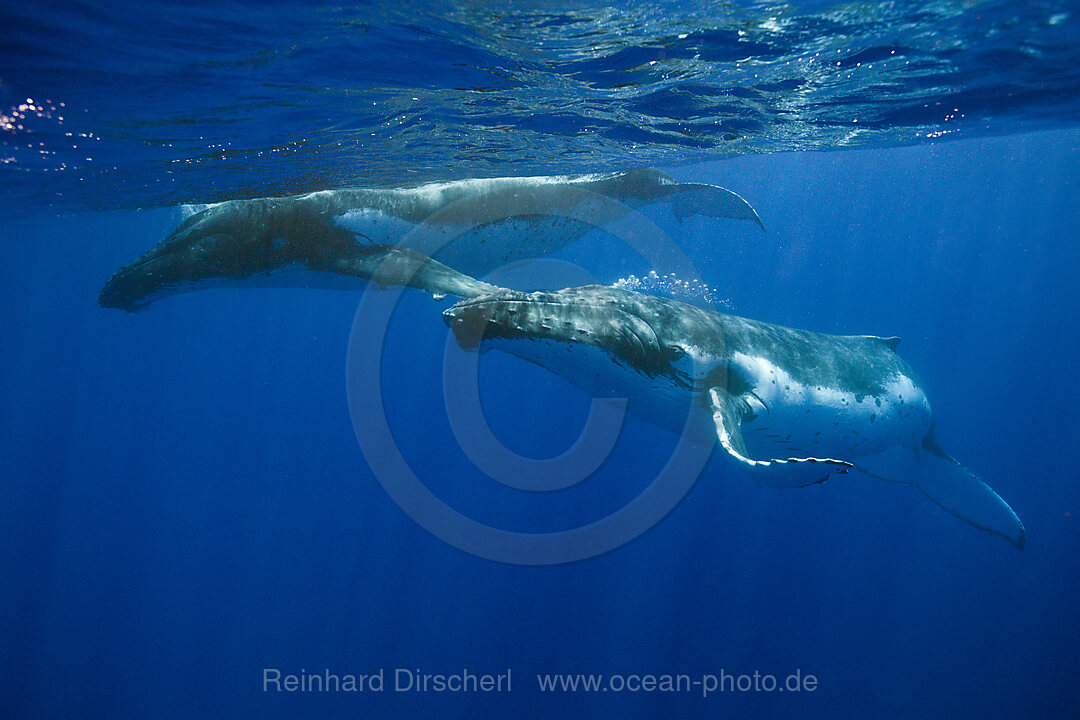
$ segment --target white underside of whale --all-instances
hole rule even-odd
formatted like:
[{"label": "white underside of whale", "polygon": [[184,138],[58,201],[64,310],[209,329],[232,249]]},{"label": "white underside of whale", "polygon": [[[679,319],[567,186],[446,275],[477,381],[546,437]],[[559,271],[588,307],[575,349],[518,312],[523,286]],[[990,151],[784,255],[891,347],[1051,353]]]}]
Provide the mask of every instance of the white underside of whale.
[{"label": "white underside of whale", "polygon": [[571,206],[547,211],[544,215],[513,215],[499,218],[498,213],[482,212],[469,222],[460,222],[456,215],[451,221],[436,217],[420,222],[414,222],[371,208],[353,209],[334,217],[334,224],[355,234],[359,242],[402,245],[426,254],[464,274],[479,277],[515,262],[545,257],[578,241],[590,232],[603,229],[630,211],[629,207],[605,199],[581,198]]},{"label": "white underside of whale", "polygon": [[[932,411],[926,395],[913,379],[900,373],[884,382],[881,393],[859,395],[831,386],[806,386],[766,358],[737,352],[730,358],[731,368],[752,379],[751,391],[735,399],[721,387],[695,391],[672,384],[667,378],[651,378],[588,343],[536,338],[495,338],[483,341],[481,352],[498,348],[546,368],[595,396],[629,398],[629,410],[654,424],[700,443],[719,442],[731,469],[746,475],[759,484],[774,487],[799,487],[819,483],[836,474],[856,474],[880,480],[913,485],[948,512],[985,531],[1002,536],[1022,550],[1026,537],[1022,523],[1005,501],[966,468],[927,440],[932,438]],[[688,357],[683,365],[699,383],[716,366]]]},{"label": "white underside of whale", "polygon": [[764,358],[735,352],[731,362],[753,381],[753,399],[761,403],[753,419],[743,419],[742,430],[747,449],[754,456],[775,456],[779,451],[791,455],[841,457],[850,461],[876,453],[893,446],[917,447],[930,429],[932,421],[931,408],[924,392],[908,376],[898,373],[883,384],[883,391],[874,395],[853,393],[828,386],[807,386],[794,379],[791,374]]}]

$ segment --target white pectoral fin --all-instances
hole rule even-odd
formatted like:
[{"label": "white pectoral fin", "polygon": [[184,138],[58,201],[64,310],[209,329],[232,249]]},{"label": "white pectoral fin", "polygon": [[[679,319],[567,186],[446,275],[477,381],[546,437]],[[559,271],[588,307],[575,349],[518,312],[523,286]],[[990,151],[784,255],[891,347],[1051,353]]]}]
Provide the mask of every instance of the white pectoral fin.
[{"label": "white pectoral fin", "polygon": [[922,447],[898,447],[858,460],[856,469],[870,476],[890,482],[913,484],[932,501],[953,515],[980,529],[1003,537],[1019,549],[1024,549],[1026,537],[1023,524],[1008,504],[993,490],[964,466],[938,447],[931,437]]},{"label": "white pectoral fin", "polygon": [[777,487],[800,487],[820,483],[828,479],[831,473],[846,474],[853,464],[845,461],[829,458],[772,458],[764,460],[751,459],[748,455],[741,431],[742,420],[749,408],[748,403],[740,397],[733,396],[722,388],[714,387],[707,392],[719,442],[729,457],[736,461],[756,479],[765,484]]},{"label": "white pectoral fin", "polygon": [[944,509],[979,529],[1004,537],[1018,549],[1023,551],[1026,541],[1026,533],[1022,522],[1013,510],[997,493],[965,467],[938,447],[931,441],[929,446],[918,452],[919,470],[914,483],[924,494]]}]

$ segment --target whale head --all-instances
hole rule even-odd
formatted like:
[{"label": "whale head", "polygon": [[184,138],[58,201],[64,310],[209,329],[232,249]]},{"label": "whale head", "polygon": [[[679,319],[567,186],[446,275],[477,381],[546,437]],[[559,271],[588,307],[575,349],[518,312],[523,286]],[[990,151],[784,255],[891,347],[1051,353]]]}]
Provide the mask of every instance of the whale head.
[{"label": "whale head", "polygon": [[[168,237],[146,253],[114,274],[99,293],[100,306],[133,312],[143,309],[158,298],[200,288],[262,281],[267,276],[292,266],[301,266],[316,270],[327,269],[333,258],[339,258],[356,247],[352,235],[329,222],[325,215],[292,197],[229,201],[211,206],[189,217]],[[265,282],[274,286],[280,282]]]},{"label": "whale head", "polygon": [[260,236],[260,228],[265,225],[265,209],[257,203],[233,201],[209,207],[189,217],[168,237],[152,249],[115,273],[100,291],[99,300],[100,306],[133,312],[143,309],[158,298],[192,289],[208,281],[237,279],[269,268],[265,250],[267,244]]},{"label": "whale head", "polygon": [[[611,366],[617,367],[625,382],[610,391],[621,391],[626,383],[668,387],[688,392],[700,386],[711,372],[723,367],[722,348],[717,347],[718,330],[712,313],[674,301],[610,287],[595,285],[554,291],[532,293],[504,290],[468,299],[444,311],[443,317],[462,349],[484,351],[495,348],[514,354],[566,377],[577,377],[588,387],[595,387],[589,376],[611,375]],[[596,372],[598,366],[604,366],[603,374]]]}]

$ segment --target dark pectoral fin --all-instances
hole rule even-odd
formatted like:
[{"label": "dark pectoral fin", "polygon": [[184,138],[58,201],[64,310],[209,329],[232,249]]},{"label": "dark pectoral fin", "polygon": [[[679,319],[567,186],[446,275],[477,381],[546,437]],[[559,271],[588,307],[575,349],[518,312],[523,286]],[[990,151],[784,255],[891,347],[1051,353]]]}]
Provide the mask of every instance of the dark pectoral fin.
[{"label": "dark pectoral fin", "polygon": [[676,216],[679,220],[695,215],[731,218],[752,221],[764,231],[764,226],[758,214],[748,202],[737,194],[727,189],[712,185],[691,183],[681,183],[675,186],[671,198],[672,205]]},{"label": "dark pectoral fin", "polygon": [[497,291],[499,288],[461,273],[417,251],[403,247],[388,245],[357,246],[353,253],[337,260],[329,270],[339,273],[371,280],[383,288],[399,286],[411,287],[426,291],[437,297],[449,295],[468,298]]},{"label": "dark pectoral fin", "polygon": [[741,429],[743,419],[749,411],[749,404],[741,397],[733,396],[721,388],[715,387],[708,390],[708,398],[712,411],[718,439],[728,455],[763,483],[779,487],[796,487],[816,484],[827,480],[831,472],[845,474],[854,464],[845,461],[829,458],[772,458],[765,460],[750,459],[747,452]]}]

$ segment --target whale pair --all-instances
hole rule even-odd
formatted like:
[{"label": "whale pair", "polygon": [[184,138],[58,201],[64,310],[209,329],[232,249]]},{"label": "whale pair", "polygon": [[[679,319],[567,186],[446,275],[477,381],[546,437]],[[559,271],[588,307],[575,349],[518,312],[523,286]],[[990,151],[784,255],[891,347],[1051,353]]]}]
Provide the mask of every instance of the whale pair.
[{"label": "whale pair", "polygon": [[646,204],[667,203],[680,220],[693,214],[761,222],[753,208],[734,192],[710,185],[677,182],[655,169],[597,175],[472,180],[387,190],[338,190],[293,197],[232,201],[210,206],[187,219],[169,238],[113,276],[100,293],[101,305],[135,311],[163,296],[214,285],[256,284],[338,287],[369,282],[418,288],[434,295],[465,298],[442,313],[460,346],[468,350],[501,350],[538,364],[594,394],[630,398],[629,409],[656,425],[721,447],[728,466],[771,486],[794,487],[823,482],[834,474],[856,474],[913,485],[950,513],[1023,549],[1026,539],[1023,524],[1006,502],[937,444],[931,406],[912,368],[896,354],[898,338],[825,335],[722,314],[672,300],[600,285],[532,293],[500,288],[473,278],[507,262],[549,254],[574,242],[591,230]]}]

